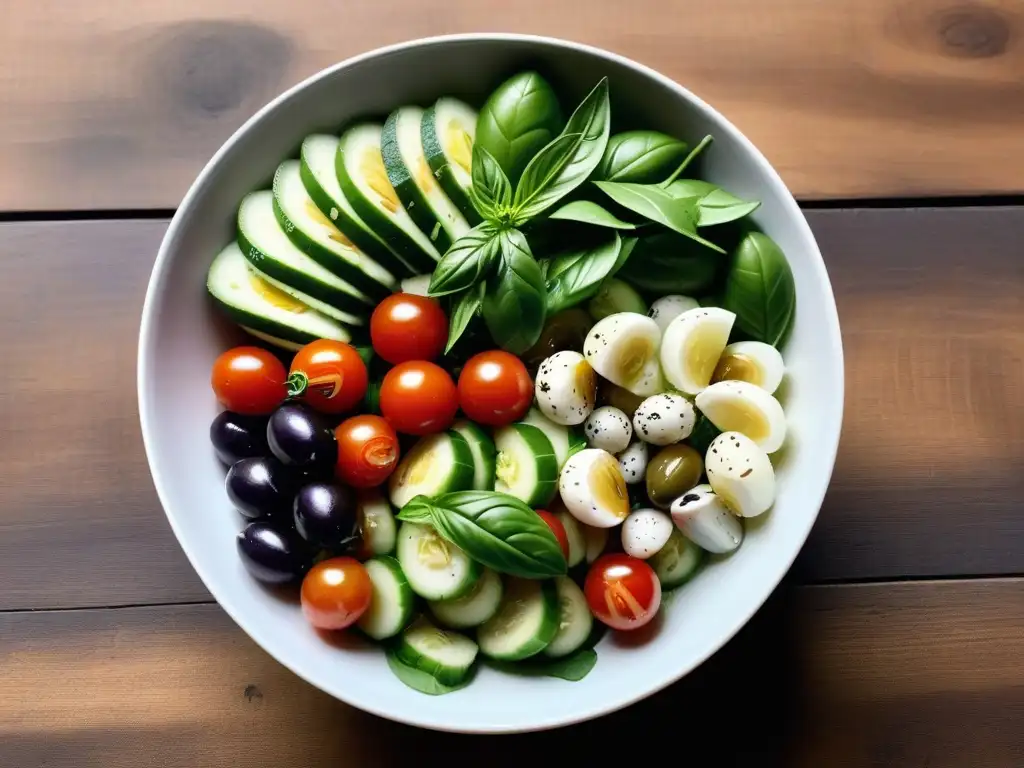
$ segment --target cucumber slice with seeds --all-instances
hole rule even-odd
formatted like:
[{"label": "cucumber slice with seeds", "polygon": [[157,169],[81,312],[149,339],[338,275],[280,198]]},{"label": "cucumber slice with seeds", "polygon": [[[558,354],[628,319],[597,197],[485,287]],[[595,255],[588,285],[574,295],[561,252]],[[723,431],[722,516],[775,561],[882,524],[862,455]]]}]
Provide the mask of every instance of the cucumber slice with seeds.
[{"label": "cucumber slice with seeds", "polygon": [[372,299],[378,301],[391,293],[398,283],[394,276],[357,248],[315,204],[302,183],[299,160],[287,160],[279,166],[273,181],[274,209],[279,222],[287,235],[307,255]]},{"label": "cucumber slice with seeds", "polygon": [[674,527],[671,536],[663,548],[648,560],[659,580],[664,592],[680,586],[694,577],[706,558],[706,552],[689,539],[678,529]]},{"label": "cucumber slice with seeds", "polygon": [[304,253],[290,240],[281,227],[274,212],[273,195],[268,189],[248,194],[239,205],[237,220],[238,232],[237,241],[245,257],[261,272],[293,288],[341,311],[352,314],[368,313],[372,308],[372,300],[316,262]]},{"label": "cucumber slice with seeds", "polygon": [[445,194],[427,162],[420,133],[423,110],[413,105],[394,110],[385,123],[381,139],[382,157],[388,178],[410,216],[424,233],[428,235],[440,253],[445,253],[454,241],[470,230],[470,226],[460,211]]},{"label": "cucumber slice with seeds", "polygon": [[495,490],[512,495],[532,507],[544,507],[551,501],[557,491],[558,463],[551,443],[542,431],[536,427],[522,423],[517,423],[496,430],[494,443],[497,450]]},{"label": "cucumber slice with seeds", "polygon": [[460,420],[453,425],[452,430],[463,436],[472,454],[474,467],[473,490],[493,490],[495,477],[496,448],[494,442],[480,426],[468,420]]},{"label": "cucumber slice with seeds", "polygon": [[398,532],[397,557],[411,589],[426,600],[446,600],[458,598],[470,592],[480,576],[481,567],[467,556],[463,550],[439,536],[431,527],[410,522],[404,522]]},{"label": "cucumber slice with seeds", "polygon": [[481,653],[492,658],[509,661],[517,661],[540,653],[552,640],[558,632],[560,624],[560,605],[556,588],[551,580],[539,581],[514,578],[508,578],[505,584],[505,592],[497,613],[477,630],[477,639]]},{"label": "cucumber slice with seeds", "polygon": [[395,518],[388,500],[374,490],[359,497],[357,503],[358,516],[364,548],[370,555],[384,555],[392,553],[396,547],[397,527]]},{"label": "cucumber slice with seeds", "polygon": [[414,594],[397,560],[388,556],[379,556],[366,561],[364,565],[371,582],[372,595],[370,606],[357,622],[357,626],[371,638],[379,640],[391,637],[399,633],[409,622],[412,616],[414,604]]},{"label": "cucumber slice with seeds", "polygon": [[366,224],[400,256],[418,275],[432,272],[441,254],[429,237],[420,231],[401,203],[387,175],[381,152],[382,126],[375,124],[361,124],[346,131],[340,139],[336,159],[336,173],[343,193]]},{"label": "cucumber slice with seeds", "polygon": [[430,610],[439,622],[452,628],[467,628],[481,625],[493,617],[497,611],[503,594],[503,588],[501,579],[496,572],[485,568],[471,591],[463,597],[452,600],[435,601],[429,602]]},{"label": "cucumber slice with seeds", "polygon": [[444,192],[463,214],[471,225],[479,223],[481,219],[471,201],[469,191],[472,186],[471,172],[472,150],[476,132],[477,112],[466,104],[454,98],[442,98],[423,113],[421,121],[421,142],[429,165]]},{"label": "cucumber slice with seeds", "polygon": [[565,530],[569,546],[569,556],[566,561],[569,568],[575,567],[584,560],[586,553],[586,543],[581,525],[572,514],[563,508],[555,513],[556,517],[561,521]]},{"label": "cucumber slice with seeds", "polygon": [[470,673],[478,651],[478,646],[470,639],[456,632],[439,629],[421,618],[403,632],[396,653],[398,660],[407,665],[429,674],[442,684],[452,686],[463,682]]},{"label": "cucumber slice with seeds", "polygon": [[389,480],[389,492],[391,503],[399,510],[418,494],[433,497],[446,493],[472,489],[474,470],[473,456],[465,439],[457,432],[449,431],[421,438],[412,449],[400,462]]},{"label": "cucumber slice with seeds", "polygon": [[288,285],[270,276],[252,264],[248,264],[252,274],[282,293],[306,305],[319,312],[342,322],[351,328],[362,326],[367,322],[364,315],[354,315],[336,308]]},{"label": "cucumber slice with seeds", "polygon": [[560,616],[559,628],[553,639],[543,650],[544,655],[552,657],[566,656],[581,647],[590,636],[593,625],[593,618],[584,593],[570,577],[556,577],[554,581],[559,602]]},{"label": "cucumber slice with seeds", "polygon": [[351,333],[348,327],[300,302],[269,284],[254,273],[237,243],[231,243],[214,258],[207,275],[207,290],[220,309],[235,322],[257,337],[279,346],[292,345],[300,346],[320,338],[334,339],[347,342],[351,340]]},{"label": "cucumber slice with seeds", "polygon": [[531,408],[523,420],[523,423],[536,427],[542,431],[549,440],[554,450],[560,471],[570,456],[586,447],[586,441],[576,430],[555,423],[549,419],[537,408]]},{"label": "cucumber slice with seeds", "polygon": [[396,277],[403,277],[415,274],[414,270],[393,252],[391,248],[366,225],[342,191],[336,172],[336,163],[339,141],[338,137],[322,134],[312,134],[303,141],[300,152],[300,176],[306,191],[317,206],[356,247]]}]

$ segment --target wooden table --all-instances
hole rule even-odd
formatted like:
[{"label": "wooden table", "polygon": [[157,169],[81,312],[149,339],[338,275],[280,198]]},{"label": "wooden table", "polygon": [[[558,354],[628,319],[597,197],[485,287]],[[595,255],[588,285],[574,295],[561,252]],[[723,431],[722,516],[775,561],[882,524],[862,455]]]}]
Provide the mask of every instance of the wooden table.
[{"label": "wooden table", "polygon": [[[663,0],[569,2],[472,0],[325,3],[321,0],[195,0],[83,3],[13,0],[0,25],[0,310],[4,367],[0,399],[0,767],[388,766],[433,756],[459,764],[520,765],[570,741],[580,764],[637,729],[665,740],[685,760],[687,744],[719,743],[722,766],[849,766],[1008,767],[1024,765],[1024,209],[1024,7],[1016,0],[721,0],[714,4]],[[565,731],[490,739],[417,731],[352,710],[303,683],[259,650],[216,606],[186,562],[158,506],[146,469],[135,409],[135,346],[143,289],[167,219],[190,181],[217,146],[266,99],[321,67],[374,46],[410,37],[482,29],[536,32],[575,38],[620,51],[671,75],[720,108],[763,149],[806,207],[836,291],[847,354],[847,416],[834,480],[811,540],[783,586],[742,634],[693,675],[639,706]]]}]

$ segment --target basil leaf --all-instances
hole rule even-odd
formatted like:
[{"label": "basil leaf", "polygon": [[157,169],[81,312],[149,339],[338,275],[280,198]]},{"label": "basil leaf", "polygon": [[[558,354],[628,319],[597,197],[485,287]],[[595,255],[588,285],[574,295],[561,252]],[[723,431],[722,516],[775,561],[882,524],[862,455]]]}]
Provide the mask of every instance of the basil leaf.
[{"label": "basil leaf", "polygon": [[677,179],[702,152],[708,146],[712,143],[713,139],[712,135],[706,135],[690,153],[685,157],[680,165],[674,170],[670,176],[659,185],[663,188],[667,187]]},{"label": "basil leaf", "polygon": [[698,235],[697,231],[698,213],[697,198],[675,198],[667,191],[655,185],[646,185],[600,181],[594,183],[618,204],[651,220],[690,238],[713,250],[724,253],[720,247]]},{"label": "basil leaf", "polygon": [[[610,110],[607,78],[603,78],[573,113],[561,135],[536,155],[525,168],[516,188],[514,206],[517,221],[524,222],[538,215],[584,182],[600,162],[607,145],[610,127]],[[564,140],[573,136],[571,141]]]},{"label": "basil leaf", "polygon": [[706,455],[711,443],[721,432],[708,418],[701,413],[698,413],[698,417],[695,425],[688,439],[690,444],[702,457]]},{"label": "basil leaf", "polygon": [[735,327],[752,338],[776,346],[783,340],[795,313],[796,295],[794,279],[789,265],[782,251],[772,239],[760,232],[750,232],[743,239],[733,254],[723,293],[722,306],[736,314]]},{"label": "basil leaf", "polygon": [[714,283],[720,272],[726,265],[727,259],[690,239],[672,231],[663,230],[654,234],[639,238],[626,264],[616,276],[637,288],[662,295],[674,293],[693,295],[707,291]]},{"label": "basil leaf", "polygon": [[601,161],[593,177],[598,180],[639,183],[659,183],[684,160],[689,149],[686,143],[663,133],[647,130],[637,130],[616,134],[610,137]]},{"label": "basil leaf", "polygon": [[566,574],[567,563],[556,538],[544,521],[527,505],[515,497],[494,491],[465,491],[441,495],[430,503],[431,523],[438,534],[462,549],[470,558],[495,571],[524,578],[537,579]]},{"label": "basil leaf", "polygon": [[504,662],[488,658],[484,658],[484,663],[505,673],[531,677],[553,677],[572,682],[580,681],[593,669],[597,661],[597,652],[591,648],[582,648],[565,657],[549,659],[538,655],[520,662]]},{"label": "basil leaf", "polygon": [[482,304],[485,288],[485,283],[481,282],[467,291],[458,298],[451,312],[449,332],[444,354],[448,354],[465,331],[469,324],[479,311]]},{"label": "basil leaf", "polygon": [[510,182],[495,158],[484,148],[478,144],[474,144],[472,155],[472,178],[471,197],[479,213],[486,218],[497,219],[508,212],[511,202],[512,191]]},{"label": "basil leaf", "polygon": [[552,315],[562,310],[580,303],[594,296],[600,288],[602,282],[614,269],[622,248],[622,238],[615,232],[613,238],[594,247],[581,249],[561,254],[551,260],[547,276],[547,296],[546,300],[547,312]]},{"label": "basil leaf", "polygon": [[574,221],[609,228],[627,230],[635,229],[636,225],[622,220],[596,203],[584,200],[578,200],[566,204],[550,214],[549,219]]},{"label": "basil leaf", "polygon": [[428,291],[430,296],[441,296],[464,290],[474,285],[488,274],[499,255],[499,246],[496,227],[488,221],[478,225],[457,240],[448,250],[435,267]]},{"label": "basil leaf", "polygon": [[389,668],[402,683],[419,692],[430,695],[441,695],[453,692],[463,688],[471,682],[473,677],[472,673],[462,682],[454,686],[447,685],[438,681],[434,676],[422,670],[407,665],[397,657],[395,649],[389,647],[386,652],[386,658]]},{"label": "basil leaf", "polygon": [[710,182],[694,179],[681,179],[673,182],[665,190],[674,197],[697,197],[698,213],[698,227],[712,226],[730,222],[746,217],[760,206],[760,201],[744,201]]},{"label": "basil leaf", "polygon": [[530,71],[515,75],[498,87],[487,100],[479,113],[474,144],[486,150],[494,157],[512,184],[517,182],[530,159],[559,133],[562,126],[562,111],[553,88],[538,73]]},{"label": "basil leaf", "polygon": [[522,233],[514,229],[501,230],[499,237],[501,256],[500,266],[496,275],[489,279],[482,306],[483,317],[493,339],[500,347],[514,354],[521,354],[534,345],[540,336],[545,321],[545,284],[541,267],[533,257],[526,239]]},{"label": "basil leaf", "polygon": [[609,277],[616,275],[625,265],[638,242],[638,237],[623,237],[622,244],[616,262],[612,270],[609,274]]}]

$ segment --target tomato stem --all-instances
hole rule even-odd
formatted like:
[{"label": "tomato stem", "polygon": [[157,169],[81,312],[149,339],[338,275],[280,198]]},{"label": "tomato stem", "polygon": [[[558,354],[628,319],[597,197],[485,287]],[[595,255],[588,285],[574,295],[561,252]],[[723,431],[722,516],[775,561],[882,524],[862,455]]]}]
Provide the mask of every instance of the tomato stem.
[{"label": "tomato stem", "polygon": [[287,399],[294,399],[302,396],[307,390],[309,383],[308,375],[301,371],[295,371],[290,374],[286,380],[286,395]]}]

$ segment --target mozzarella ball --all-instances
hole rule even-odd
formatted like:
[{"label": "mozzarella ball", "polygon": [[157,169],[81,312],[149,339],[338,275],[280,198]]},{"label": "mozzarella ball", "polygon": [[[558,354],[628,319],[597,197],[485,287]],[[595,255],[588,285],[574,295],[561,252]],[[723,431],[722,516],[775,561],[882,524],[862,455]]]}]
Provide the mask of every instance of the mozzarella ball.
[{"label": "mozzarella ball", "polygon": [[768,455],[749,438],[739,432],[726,432],[721,434],[710,444],[705,460],[705,469],[709,483],[718,496],[733,513],[742,517],[755,517],[767,511],[774,502],[776,490],[775,473]]},{"label": "mozzarella ball", "polygon": [[787,429],[786,417],[779,401],[766,391],[754,384],[743,381],[723,381],[711,385],[697,395],[695,402],[702,414],[723,432],[733,431],[742,433],[755,442],[761,449],[770,454],[781,448],[785,440]]},{"label": "mozzarella ball", "polygon": [[732,551],[739,547],[743,539],[744,532],[740,520],[728,510],[709,484],[703,484],[695,487],[677,499],[671,506],[671,516],[675,524],[686,537],[703,549],[718,554]]},{"label": "mozzarella ball", "polygon": [[682,313],[700,306],[699,302],[690,297],[681,295],[668,295],[655,300],[648,312],[648,316],[656,322],[663,334],[673,319]]},{"label": "mozzarella ball", "polygon": [[647,444],[639,440],[633,442],[617,456],[622,473],[628,485],[638,484],[644,482],[649,458]]},{"label": "mozzarella ball", "polygon": [[715,307],[689,309],[673,319],[663,334],[660,349],[661,366],[665,377],[677,391],[693,396],[708,386],[727,343],[736,317],[731,311]]},{"label": "mozzarella ball", "polygon": [[558,352],[544,360],[539,367],[535,384],[535,393],[539,408],[546,417],[557,424],[565,426],[577,425],[585,421],[593,410],[596,399],[597,378],[592,367],[580,353],[566,350]]},{"label": "mozzarella ball", "polygon": [[602,319],[591,328],[584,343],[584,354],[596,372],[605,379],[638,395],[646,397],[663,390],[663,381],[658,360],[661,330],[652,319],[643,314],[627,312],[620,312]]},{"label": "mozzarella ball", "polygon": [[633,429],[629,419],[622,410],[611,406],[603,406],[595,410],[588,418],[584,426],[584,433],[589,447],[602,449],[614,454],[624,451],[628,446],[632,437]]},{"label": "mozzarella ball", "polygon": [[673,528],[672,520],[665,513],[652,509],[638,509],[630,514],[622,524],[621,537],[624,552],[629,555],[641,559],[646,559],[656,554],[663,548],[670,538]]},{"label": "mozzarella ball", "polygon": [[568,459],[559,476],[559,492],[566,509],[581,523],[598,528],[608,528],[618,525],[629,515],[630,505],[625,481],[617,460],[611,453],[600,449],[589,448],[576,453]]},{"label": "mozzarella ball", "polygon": [[712,382],[731,380],[745,381],[760,387],[770,394],[774,393],[781,383],[785,373],[785,368],[781,354],[774,346],[758,341],[739,341],[726,346],[714,372]]},{"label": "mozzarella ball", "polygon": [[653,445],[664,446],[686,439],[692,432],[697,419],[693,404],[680,394],[664,393],[646,398],[638,407],[633,419],[633,424],[636,435],[642,440]]}]

